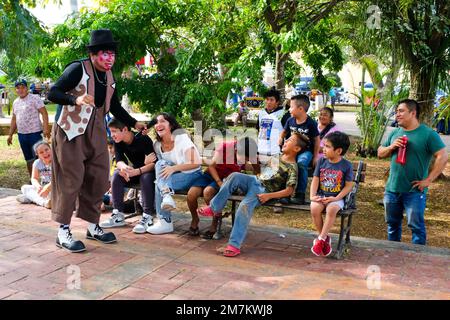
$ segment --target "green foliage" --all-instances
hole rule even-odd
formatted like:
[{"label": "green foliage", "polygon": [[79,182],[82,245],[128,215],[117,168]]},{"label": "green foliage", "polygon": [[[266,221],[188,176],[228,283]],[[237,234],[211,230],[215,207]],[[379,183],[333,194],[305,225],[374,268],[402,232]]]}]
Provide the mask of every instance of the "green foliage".
[{"label": "green foliage", "polygon": [[[40,53],[40,45],[46,36],[46,32],[34,16],[31,15],[28,10],[24,8],[20,1],[7,0],[0,3],[0,53],[4,53],[7,58],[1,59],[0,66],[7,74],[10,81],[13,81],[19,77],[29,77],[33,75],[27,67],[27,59],[31,52]],[[25,1],[28,5],[33,5],[35,1]]]},{"label": "green foliage", "polygon": [[438,125],[437,124],[440,120],[444,119],[445,127],[446,132],[448,129],[448,125],[450,117],[450,95],[448,95],[441,100],[438,105],[435,109],[436,116],[434,120],[434,125]]},{"label": "green foliage", "polygon": [[364,91],[358,96],[360,103],[359,113],[357,115],[357,124],[360,129],[362,138],[360,142],[357,145],[357,155],[364,157],[375,157],[377,154],[377,150],[380,145],[383,136],[389,121],[389,116],[394,106],[391,100],[386,102],[380,99],[375,89],[371,94],[367,95]]}]

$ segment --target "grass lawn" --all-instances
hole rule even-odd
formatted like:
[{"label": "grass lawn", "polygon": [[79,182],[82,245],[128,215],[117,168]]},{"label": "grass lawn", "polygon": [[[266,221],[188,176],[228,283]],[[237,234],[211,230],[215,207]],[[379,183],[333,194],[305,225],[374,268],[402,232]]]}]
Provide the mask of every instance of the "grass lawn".
[{"label": "grass lawn", "polygon": [[47,110],[47,111],[49,115],[54,115],[56,112],[57,105],[55,104],[47,104],[45,105]]},{"label": "grass lawn", "polygon": [[[383,198],[386,175],[389,164],[388,160],[370,159],[363,159],[367,164],[366,181],[361,184],[357,198],[358,212],[354,217],[352,235],[378,239],[386,239],[386,225],[384,221],[384,207],[377,202]],[[450,248],[450,202],[449,197],[450,179],[435,181],[431,186],[427,195],[427,206],[425,216],[427,231],[428,245],[433,246]],[[25,162],[15,134],[13,146],[6,146],[6,136],[0,136],[0,187],[19,189],[21,185],[28,182],[28,176]],[[281,214],[274,214],[271,208],[265,207],[260,207],[255,212],[252,223],[263,225],[276,225],[311,230],[315,230],[309,212],[288,210]],[[185,198],[176,197],[178,208],[187,213],[188,209]],[[403,231],[403,241],[411,242],[411,233],[404,220]],[[359,160],[352,149],[346,157],[352,161]],[[338,233],[340,224],[336,220],[332,233]],[[446,176],[450,178],[450,166],[448,163],[444,172]],[[207,228],[206,224],[200,227]]]}]

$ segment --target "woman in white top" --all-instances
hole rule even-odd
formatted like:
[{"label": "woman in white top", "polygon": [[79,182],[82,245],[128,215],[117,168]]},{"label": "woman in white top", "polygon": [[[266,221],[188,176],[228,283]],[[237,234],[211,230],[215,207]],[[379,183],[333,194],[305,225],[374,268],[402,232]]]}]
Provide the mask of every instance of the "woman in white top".
[{"label": "woman in white top", "polygon": [[[154,234],[159,234],[168,233],[173,231],[173,224],[170,211],[174,210],[176,206],[172,196],[176,191],[187,190],[191,187],[193,183],[201,174],[201,159],[197,148],[191,140],[186,132],[181,127],[173,116],[167,113],[160,113],[153,121],[157,140],[154,144],[154,148],[158,159],[159,159],[155,166],[156,183],[155,194],[155,205],[159,220],[151,226],[147,228],[147,232]],[[152,160],[152,155],[146,157],[146,162]]]}]

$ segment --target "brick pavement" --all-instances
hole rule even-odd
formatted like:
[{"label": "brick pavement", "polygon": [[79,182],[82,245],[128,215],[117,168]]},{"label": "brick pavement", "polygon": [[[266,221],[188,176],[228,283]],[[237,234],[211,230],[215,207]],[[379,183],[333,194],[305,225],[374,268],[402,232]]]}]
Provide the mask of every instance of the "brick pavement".
[{"label": "brick pavement", "polygon": [[[16,202],[13,193],[0,193],[0,299],[218,299],[437,299],[450,300],[450,249],[425,247],[408,244],[358,238],[354,238],[350,253],[342,260],[314,257],[309,249],[315,234],[306,231],[274,227],[252,226],[239,257],[226,259],[219,253],[226,243],[226,239],[216,241],[187,236],[190,216],[182,213],[174,214],[175,232],[171,234],[155,236],[149,234],[137,235],[131,232],[135,219],[126,227],[114,229],[119,240],[118,244],[104,245],[94,241],[84,239],[86,223],[74,217],[72,227],[75,237],[84,241],[89,251],[79,254],[72,254],[55,246],[56,224],[50,220],[50,210],[33,205],[22,205]],[[371,273],[370,265],[380,269],[380,289],[376,285],[377,275]],[[76,270],[80,271],[80,289],[74,283]],[[207,229],[209,221],[202,219],[201,228]],[[280,233],[286,234],[285,238],[278,237]],[[225,227],[228,232],[230,227],[226,222]]]}]

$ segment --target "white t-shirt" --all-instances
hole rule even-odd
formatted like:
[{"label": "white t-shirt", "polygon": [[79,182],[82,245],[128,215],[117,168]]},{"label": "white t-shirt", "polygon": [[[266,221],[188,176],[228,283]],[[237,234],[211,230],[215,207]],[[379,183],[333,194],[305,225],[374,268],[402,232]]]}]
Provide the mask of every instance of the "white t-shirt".
[{"label": "white t-shirt", "polygon": [[[199,160],[200,156],[197,148],[187,134],[180,134],[175,136],[174,148],[168,152],[162,152],[161,148],[161,144],[158,140],[154,144],[154,149],[157,155],[158,159],[162,159],[173,164],[173,165],[184,164],[186,163],[185,155],[187,151],[193,147]],[[200,165],[196,168],[191,170],[183,171],[183,173],[189,173],[194,172],[201,169]]]},{"label": "white t-shirt", "polygon": [[259,114],[259,118],[258,153],[266,155],[275,155],[280,154],[280,148],[278,144],[278,139],[283,129],[281,121],[285,112],[281,107],[279,110],[269,113],[264,109],[261,110]]}]

